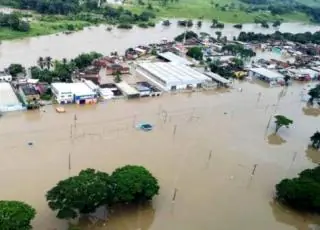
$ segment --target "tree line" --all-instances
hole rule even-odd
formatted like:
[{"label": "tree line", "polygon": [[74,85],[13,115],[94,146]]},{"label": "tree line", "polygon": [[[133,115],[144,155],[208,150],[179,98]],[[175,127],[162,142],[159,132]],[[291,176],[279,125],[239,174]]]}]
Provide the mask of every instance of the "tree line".
[{"label": "tree line", "polygon": [[282,33],[278,31],[274,32],[276,33],[270,34],[266,34],[250,32],[241,32],[238,37],[237,39],[240,41],[245,42],[266,42],[272,40],[278,40],[296,42],[304,44],[309,43],[320,44],[320,31],[313,33],[309,32],[293,34],[291,33]]},{"label": "tree line", "polygon": [[[144,202],[150,201],[159,192],[159,188],[158,180],[145,168],[141,166],[131,165],[118,168],[110,175],[108,173],[89,168],[81,171],[79,174],[60,181],[51,189],[46,194],[46,198],[48,205],[52,210],[57,212],[57,218],[62,219],[74,219],[84,214],[94,213],[97,208],[104,206],[109,209],[116,205],[120,205]],[[33,220],[36,214],[36,210],[28,204],[18,201],[0,201],[0,230],[28,230],[32,229],[30,222]]]},{"label": "tree line", "polygon": [[30,30],[30,25],[27,21],[23,20],[22,16],[18,13],[4,14],[6,13],[0,13],[0,27],[4,27],[9,28],[15,31],[17,31],[26,32]]}]

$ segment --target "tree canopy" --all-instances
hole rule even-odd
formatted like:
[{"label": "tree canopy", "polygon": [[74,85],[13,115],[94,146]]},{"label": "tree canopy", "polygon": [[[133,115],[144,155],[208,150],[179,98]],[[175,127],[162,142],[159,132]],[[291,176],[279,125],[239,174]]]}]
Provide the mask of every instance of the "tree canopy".
[{"label": "tree canopy", "polygon": [[275,125],[276,123],[275,133],[277,133],[280,128],[284,126],[285,127],[289,128],[290,125],[293,124],[293,121],[285,116],[281,115],[276,115],[275,118]]},{"label": "tree canopy", "polygon": [[30,30],[30,26],[28,22],[24,21],[19,13],[14,12],[14,13],[7,14],[3,13],[0,13],[0,26],[2,27],[6,27],[16,31],[26,32]]},{"label": "tree canopy", "polygon": [[196,38],[197,40],[198,36],[197,33],[196,33],[192,31],[189,31],[185,32],[177,36],[176,36],[174,40],[178,42],[181,42],[185,40],[183,39],[187,39]]},{"label": "tree canopy", "polygon": [[154,196],[158,194],[159,188],[158,182],[148,170],[141,166],[127,165],[114,171],[111,176],[104,172],[97,171],[93,169],[89,169],[83,170],[77,175],[61,181],[55,186],[47,192],[46,197],[49,207],[53,210],[58,212],[56,217],[63,219],[72,219],[77,217],[81,214],[88,214],[94,212],[99,207],[103,205],[112,206],[110,205],[117,204],[130,203],[140,201],[146,201],[151,200]]},{"label": "tree canopy", "polygon": [[311,146],[315,149],[320,149],[320,132],[318,131],[316,131],[310,138],[311,142]]},{"label": "tree canopy", "polygon": [[278,31],[274,32],[276,33],[270,34],[266,34],[250,32],[240,32],[239,37],[238,35],[238,40],[244,42],[266,42],[270,40],[283,40],[301,43],[304,44],[309,43],[320,44],[320,31],[313,33],[309,32],[293,34],[291,33],[282,33]]},{"label": "tree canopy", "polygon": [[71,219],[75,218],[80,214],[87,214],[95,211],[97,207],[110,202],[112,190],[109,175],[106,173],[97,171],[93,169],[87,169],[81,171],[79,175],[71,177],[65,180],[60,181],[57,185],[47,192],[46,197],[49,207],[53,210],[58,210],[57,217],[63,219]]},{"label": "tree canopy", "polygon": [[280,202],[288,206],[300,211],[305,211],[313,213],[320,213],[320,201],[319,197],[320,191],[320,166],[313,169],[308,169],[301,172],[297,178],[289,179],[285,179],[276,185],[276,199]]},{"label": "tree canopy", "polygon": [[309,90],[308,95],[310,96],[309,103],[312,104],[313,104],[313,102],[315,99],[320,100],[320,84],[317,85],[313,88]]},{"label": "tree canopy", "polygon": [[193,47],[189,49],[186,54],[188,55],[186,56],[188,56],[195,59],[195,60],[199,60],[199,61],[203,59],[203,55],[202,48],[200,47]]},{"label": "tree canopy", "polygon": [[0,200],[0,229],[3,230],[28,230],[32,229],[31,225],[30,224],[31,220],[35,217],[36,213],[35,209],[33,208],[29,205],[23,202],[17,201],[6,201],[2,200],[1,202]]},{"label": "tree canopy", "polygon": [[111,177],[114,184],[115,191],[114,192],[114,203],[128,203],[140,201],[144,201],[151,200],[153,196],[157,195],[159,191],[159,187],[157,179],[151,174],[148,170],[141,166],[129,165],[117,169],[112,173]]},{"label": "tree canopy", "polygon": [[20,64],[19,64],[13,63],[15,64],[10,64],[10,65],[7,70],[8,70],[8,71],[10,74],[11,75],[14,77],[15,77],[19,74],[21,73],[25,73],[25,68]]}]

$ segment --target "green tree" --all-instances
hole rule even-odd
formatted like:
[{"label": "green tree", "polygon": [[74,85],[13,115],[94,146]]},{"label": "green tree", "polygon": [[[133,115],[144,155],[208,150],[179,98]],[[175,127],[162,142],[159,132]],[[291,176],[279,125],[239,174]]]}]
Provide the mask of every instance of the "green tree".
[{"label": "green tree", "polygon": [[316,131],[310,138],[311,142],[312,142],[311,144],[314,149],[319,149],[320,147],[320,132],[318,131]]},{"label": "green tree", "polygon": [[290,125],[293,124],[293,121],[290,119],[282,115],[276,115],[275,118],[275,125],[276,123],[275,133],[277,133],[280,128],[284,126],[288,128],[289,128]]},{"label": "green tree", "polygon": [[202,48],[200,47],[193,47],[189,49],[186,54],[187,54],[187,56],[194,58],[196,60],[202,61],[201,60],[203,59],[203,55]]},{"label": "green tree", "polygon": [[312,104],[313,104],[314,100],[316,99],[320,99],[320,84],[317,85],[317,86],[309,90],[308,95],[310,96],[309,103]]},{"label": "green tree", "polygon": [[159,186],[157,180],[148,170],[141,166],[128,165],[117,169],[112,173],[111,178],[114,184],[114,203],[128,203],[151,200],[154,196],[158,194],[159,190]]},{"label": "green tree", "polygon": [[53,66],[52,59],[50,56],[47,56],[44,60],[44,62],[47,68],[49,69]]},{"label": "green tree", "polygon": [[285,179],[276,185],[276,199],[281,203],[288,206],[300,211],[305,211],[313,213],[320,213],[320,202],[319,198],[320,190],[320,166],[313,169],[308,169],[301,172],[297,178],[289,179]]},{"label": "green tree", "polygon": [[15,64],[10,64],[9,68],[8,66],[8,71],[12,77],[17,77],[18,74],[23,73],[24,75],[25,71],[25,69],[21,64],[17,64],[13,63]]},{"label": "green tree", "polygon": [[116,71],[114,75],[114,82],[116,83],[120,83],[122,81],[121,74],[119,71]]},{"label": "green tree", "polygon": [[97,171],[93,169],[87,169],[81,171],[79,175],[71,177],[67,179],[61,181],[55,186],[47,192],[46,197],[49,206],[53,211],[58,210],[57,217],[63,219],[71,219],[76,218],[80,214],[88,214],[94,212],[96,208],[102,205],[107,205],[111,203],[112,199],[112,186],[110,183],[110,179],[107,173]]},{"label": "green tree", "polygon": [[37,62],[37,63],[41,69],[43,69],[45,64],[44,58],[43,57],[39,57],[38,61]]},{"label": "green tree", "polygon": [[28,230],[32,229],[30,223],[35,216],[36,214],[36,210],[29,205],[23,202],[17,201],[6,201],[2,200],[1,202],[0,200],[0,229],[3,230]]},{"label": "green tree", "polygon": [[221,31],[216,31],[215,33],[217,36],[217,38],[219,41],[222,35]]}]

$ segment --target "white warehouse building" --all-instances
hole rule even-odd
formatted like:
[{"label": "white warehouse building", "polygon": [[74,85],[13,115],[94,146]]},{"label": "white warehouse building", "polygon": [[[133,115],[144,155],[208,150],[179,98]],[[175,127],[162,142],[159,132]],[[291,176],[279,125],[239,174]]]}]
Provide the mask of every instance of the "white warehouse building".
[{"label": "white warehouse building", "polygon": [[156,63],[146,62],[144,63],[140,63],[137,68],[137,73],[153,82],[153,83],[161,88],[165,91],[176,90],[181,90],[191,88],[201,88],[203,83],[213,81],[209,77],[187,66],[172,63],[154,62]]}]

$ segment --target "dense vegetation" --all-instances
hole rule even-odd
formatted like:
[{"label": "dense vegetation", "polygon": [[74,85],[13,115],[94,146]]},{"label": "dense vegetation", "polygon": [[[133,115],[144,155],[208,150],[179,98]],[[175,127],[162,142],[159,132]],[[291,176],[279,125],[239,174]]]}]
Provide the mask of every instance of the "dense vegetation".
[{"label": "dense vegetation", "polygon": [[265,34],[250,32],[241,32],[238,37],[238,40],[244,42],[266,42],[270,40],[284,40],[301,43],[303,44],[307,43],[311,43],[320,44],[320,33],[319,31],[314,33],[309,32],[293,34],[291,33],[282,33],[278,31],[272,34]]},{"label": "dense vegetation", "polygon": [[50,209],[58,211],[57,217],[63,219],[71,219],[75,218],[80,214],[88,214],[94,212],[99,207],[104,205],[109,206],[116,204],[125,204],[151,200],[154,196],[158,194],[159,188],[158,182],[148,170],[141,166],[128,165],[117,169],[110,175],[104,172],[89,169],[83,170],[77,175],[61,181],[49,191],[48,191],[46,196]]},{"label": "dense vegetation", "polygon": [[6,27],[16,31],[26,32],[30,30],[30,26],[28,22],[23,20],[21,15],[17,13],[8,14],[0,13],[0,27]]},{"label": "dense vegetation", "polygon": [[54,81],[71,82],[71,77],[72,73],[76,70],[82,70],[86,67],[90,66],[94,60],[103,56],[102,54],[94,52],[84,53],[79,55],[73,59],[69,61],[65,58],[60,61],[53,61],[51,57],[40,57],[38,61],[38,66],[31,66],[31,72],[32,78],[37,79],[43,82],[51,83]]},{"label": "dense vegetation", "polygon": [[0,229],[3,230],[28,230],[32,229],[31,225],[30,224],[31,220],[35,217],[36,212],[34,208],[33,208],[29,205],[23,202],[15,201],[2,201],[4,200],[0,201]]},{"label": "dense vegetation", "polygon": [[320,7],[313,7],[303,4],[300,3],[294,0],[284,0],[280,1],[272,0],[241,0],[242,2],[253,5],[251,8],[251,11],[270,11],[272,15],[284,15],[293,12],[301,12],[306,14],[310,16],[314,22],[320,22]]},{"label": "dense vegetation", "polygon": [[283,179],[280,183],[276,185],[276,199],[283,204],[293,208],[300,211],[304,211],[314,213],[320,213],[320,204],[319,200],[320,188],[320,166],[313,169],[308,169],[301,172],[297,178],[289,179]]}]

